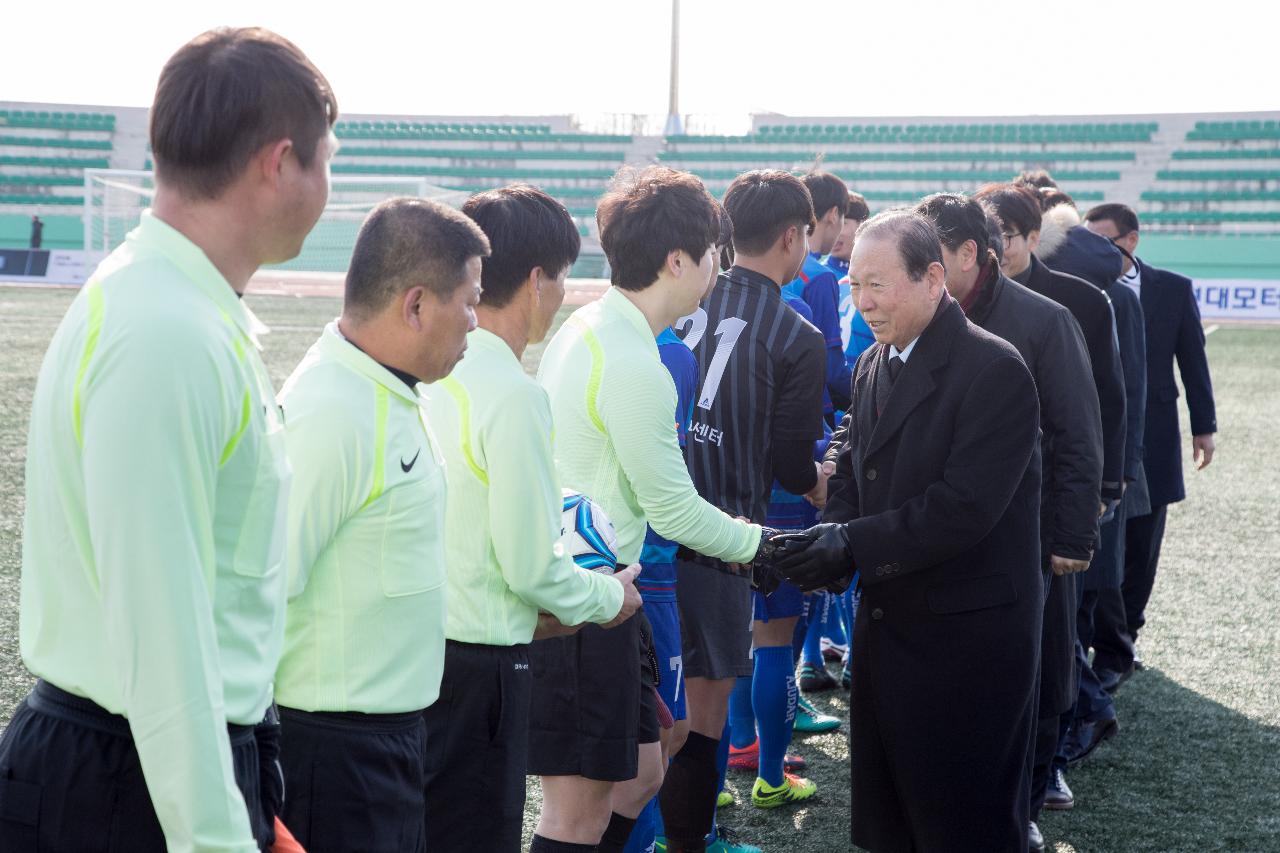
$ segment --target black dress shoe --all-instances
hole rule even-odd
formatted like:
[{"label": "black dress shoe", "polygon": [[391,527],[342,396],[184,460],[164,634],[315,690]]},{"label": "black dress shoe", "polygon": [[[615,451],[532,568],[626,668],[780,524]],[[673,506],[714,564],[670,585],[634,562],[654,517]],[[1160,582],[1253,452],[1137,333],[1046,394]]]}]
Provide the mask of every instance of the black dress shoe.
[{"label": "black dress shoe", "polygon": [[1045,842],[1042,834],[1036,822],[1032,821],[1029,828],[1029,849],[1030,853],[1042,853],[1045,849]]},{"label": "black dress shoe", "polygon": [[1102,742],[1116,734],[1119,729],[1118,719],[1113,717],[1094,721],[1081,720],[1074,723],[1064,746],[1063,754],[1068,767],[1076,765],[1090,755]]},{"label": "black dress shoe", "polygon": [[1043,808],[1047,810],[1070,810],[1074,805],[1074,799],[1073,794],[1066,782],[1064,771],[1060,768],[1055,768],[1051,773],[1047,788]]},{"label": "black dress shoe", "polygon": [[1119,671],[1103,668],[1094,669],[1094,672],[1103,690],[1109,694],[1114,694],[1133,674],[1136,666],[1132,663],[1125,671]]}]

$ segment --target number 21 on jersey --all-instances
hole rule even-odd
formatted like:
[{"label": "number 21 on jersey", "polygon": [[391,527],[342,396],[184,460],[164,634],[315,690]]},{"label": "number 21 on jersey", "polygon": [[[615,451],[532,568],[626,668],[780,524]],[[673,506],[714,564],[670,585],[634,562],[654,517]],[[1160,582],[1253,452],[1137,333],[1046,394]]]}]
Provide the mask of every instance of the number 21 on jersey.
[{"label": "number 21 on jersey", "polygon": [[[714,353],[706,371],[706,375],[698,399],[698,407],[705,410],[711,409],[733,350],[747,324],[744,320],[736,317],[725,317],[718,324],[713,334],[718,339]],[[694,313],[678,319],[674,325],[677,330],[689,327],[683,339],[685,344],[693,351],[706,333],[708,318],[704,309],[698,308]]]}]

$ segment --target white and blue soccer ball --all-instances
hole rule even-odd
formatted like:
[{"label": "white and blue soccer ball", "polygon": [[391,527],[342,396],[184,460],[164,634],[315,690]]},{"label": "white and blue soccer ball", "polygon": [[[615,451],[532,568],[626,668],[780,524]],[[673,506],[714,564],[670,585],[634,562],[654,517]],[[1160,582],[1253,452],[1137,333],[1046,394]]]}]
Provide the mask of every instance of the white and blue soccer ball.
[{"label": "white and blue soccer ball", "polygon": [[617,569],[617,559],[616,554],[617,536],[615,528],[601,507],[585,495],[564,488],[563,493],[561,543],[566,552],[571,555],[577,565],[582,568],[612,575]]}]

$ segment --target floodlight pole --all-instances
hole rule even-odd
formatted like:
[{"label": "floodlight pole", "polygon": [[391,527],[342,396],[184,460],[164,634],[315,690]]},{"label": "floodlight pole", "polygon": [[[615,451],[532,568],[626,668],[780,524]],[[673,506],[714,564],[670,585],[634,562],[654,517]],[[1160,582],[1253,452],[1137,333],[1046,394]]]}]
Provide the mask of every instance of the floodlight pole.
[{"label": "floodlight pole", "polygon": [[679,134],[683,131],[678,102],[679,80],[679,15],[680,0],[672,0],[669,99],[668,114],[664,132],[668,135]]}]

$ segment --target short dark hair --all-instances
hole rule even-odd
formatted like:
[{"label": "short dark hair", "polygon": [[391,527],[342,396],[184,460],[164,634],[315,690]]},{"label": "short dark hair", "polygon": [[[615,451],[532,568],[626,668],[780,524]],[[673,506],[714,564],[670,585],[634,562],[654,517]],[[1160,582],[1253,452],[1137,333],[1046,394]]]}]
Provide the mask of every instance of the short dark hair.
[{"label": "short dark hair", "polygon": [[860,226],[856,232],[858,240],[886,236],[894,240],[907,273],[912,280],[918,281],[925,276],[932,263],[943,264],[941,245],[936,228],[929,219],[910,209],[899,208],[884,211],[869,219]]},{"label": "short dark hair", "polygon": [[735,250],[751,255],[765,254],[789,227],[799,225],[811,229],[816,223],[811,195],[804,182],[788,172],[779,170],[752,170],[739,175],[729,186],[724,197],[724,206],[733,222]]},{"label": "short dark hair", "polygon": [[842,217],[847,215],[849,203],[849,190],[840,178],[828,172],[815,170],[804,175],[802,179],[811,196],[815,218],[821,218],[834,207]]},{"label": "short dark hair", "polygon": [[985,260],[989,247],[989,239],[986,214],[979,203],[958,193],[935,193],[922,200],[914,210],[934,223],[940,241],[951,251],[956,251],[964,242],[971,240],[975,242],[978,257]]},{"label": "short dark hair", "polygon": [[863,195],[857,192],[851,191],[848,194],[848,204],[846,212],[846,218],[859,222],[864,221],[870,217],[870,209]]},{"label": "short dark hair", "polygon": [[461,212],[477,223],[489,240],[490,254],[483,260],[481,304],[495,308],[507,305],[535,267],[541,267],[548,275],[556,276],[577,259],[581,246],[581,236],[566,207],[543,191],[530,185],[519,184],[481,192],[468,199]]},{"label": "short dark hair", "polygon": [[384,308],[396,297],[415,286],[423,285],[441,300],[447,300],[462,283],[466,264],[472,258],[489,256],[489,242],[479,225],[458,211],[432,200],[405,197],[386,200],[375,207],[365,220],[358,234],[346,280],[344,309],[361,318],[369,318]]},{"label": "short dark hair", "polygon": [[670,251],[682,250],[697,261],[716,244],[721,231],[715,201],[698,178],[690,173],[663,166],[650,166],[641,169],[625,168],[618,172],[610,188],[599,202],[596,214],[602,248],[610,265],[612,284],[624,290],[642,291],[655,282]]},{"label": "short dark hair", "polygon": [[727,271],[733,266],[735,255],[733,240],[734,233],[732,221],[727,211],[718,200],[715,204],[720,230],[716,243],[720,250],[719,264],[722,270]]},{"label": "short dark hair", "polygon": [[1056,189],[1058,185],[1047,170],[1041,169],[1034,170],[1024,170],[1014,179],[1013,183],[1032,187],[1034,189]]},{"label": "short dark hair", "polygon": [[1085,222],[1111,221],[1121,233],[1117,236],[1124,236],[1132,232],[1139,231],[1139,220],[1135,211],[1129,206],[1118,203],[1105,203],[1093,207],[1084,216]]},{"label": "short dark hair", "polygon": [[294,44],[265,28],[223,28],[209,30],[188,42],[169,59],[162,70],[150,114],[150,141],[157,179],[196,199],[216,199],[235,179],[253,155],[264,145],[288,137],[303,168],[311,165],[319,143],[338,119],[337,101],[326,78]]},{"label": "short dark hair", "polygon": [[1003,263],[1003,225],[999,218],[991,208],[984,208],[988,238],[988,242],[991,253],[995,256],[997,263]]},{"label": "short dark hair", "polygon": [[1008,184],[989,184],[984,186],[974,195],[974,199],[993,210],[1005,226],[1017,229],[1021,235],[1040,230],[1042,223],[1042,219],[1038,193],[1025,185]]}]

